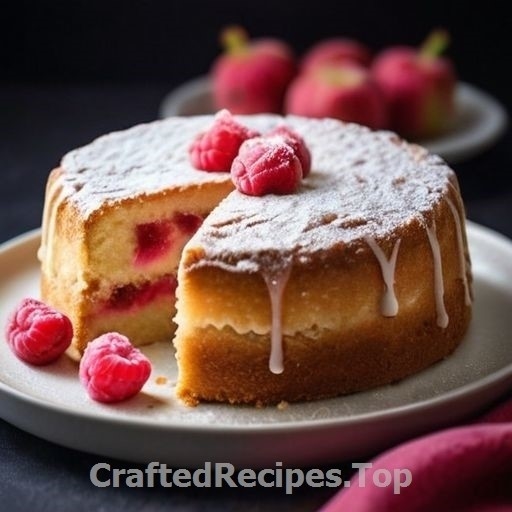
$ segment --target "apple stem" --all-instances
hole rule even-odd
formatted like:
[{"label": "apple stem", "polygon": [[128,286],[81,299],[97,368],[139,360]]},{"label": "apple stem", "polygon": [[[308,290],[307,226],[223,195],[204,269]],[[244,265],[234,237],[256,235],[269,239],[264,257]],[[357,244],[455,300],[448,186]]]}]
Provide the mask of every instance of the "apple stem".
[{"label": "apple stem", "polygon": [[450,39],[449,34],[446,30],[442,29],[438,29],[431,32],[423,43],[420,48],[420,56],[431,59],[436,57],[440,55],[447,47],[449,43]]},{"label": "apple stem", "polygon": [[220,36],[220,40],[223,47],[227,53],[232,54],[237,54],[244,53],[247,48],[249,39],[247,31],[243,27],[239,26],[229,26],[223,30]]}]

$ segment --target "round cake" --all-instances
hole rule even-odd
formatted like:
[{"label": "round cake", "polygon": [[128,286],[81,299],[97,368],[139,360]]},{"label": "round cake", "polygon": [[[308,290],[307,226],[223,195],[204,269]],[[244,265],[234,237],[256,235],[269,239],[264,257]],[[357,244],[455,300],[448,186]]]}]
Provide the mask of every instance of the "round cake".
[{"label": "round cake", "polygon": [[303,137],[312,154],[312,170],[295,194],[252,197],[234,190],[229,173],[202,172],[192,167],[187,153],[194,136],[212,124],[212,116],[172,118],[108,135],[68,154],[49,178],[43,224],[42,259],[42,295],[46,301],[69,314],[76,330],[71,355],[78,358],[89,341],[103,332],[120,331],[137,344],[173,339],[178,365],[177,395],[190,405],[203,401],[264,404],[329,397],[394,382],[423,369],[449,355],[462,340],[471,316],[471,276],[464,221],[464,209],[455,174],[441,159],[389,132],[374,132],[357,125],[328,120],[262,115],[236,117],[244,125],[263,133],[284,124]]}]

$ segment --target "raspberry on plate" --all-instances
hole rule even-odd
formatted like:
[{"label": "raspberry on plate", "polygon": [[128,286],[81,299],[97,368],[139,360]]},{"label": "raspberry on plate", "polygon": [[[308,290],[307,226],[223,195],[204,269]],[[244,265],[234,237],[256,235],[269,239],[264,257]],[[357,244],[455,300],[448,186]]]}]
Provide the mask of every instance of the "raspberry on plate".
[{"label": "raspberry on plate", "polygon": [[6,326],[6,339],[11,349],[18,358],[33,365],[44,365],[55,361],[70,345],[73,335],[73,330],[71,322],[68,317],[42,302],[32,298],[24,298],[8,318]]},{"label": "raspberry on plate", "polygon": [[293,148],[281,137],[259,137],[248,140],[241,145],[238,155],[233,162],[231,169],[231,175],[236,188],[241,192],[248,195],[257,196],[268,194],[289,194],[297,190],[303,175],[302,165]]},{"label": "raspberry on plate", "polygon": [[139,392],[151,374],[151,364],[148,358],[139,350],[132,345],[127,337],[115,332],[111,332],[102,335],[89,343],[80,362],[79,376],[89,395],[94,400],[107,403],[118,402],[130,398]]},{"label": "raspberry on plate", "polygon": [[303,138],[296,132],[287,126],[285,125],[280,125],[268,133],[267,136],[279,136],[283,137],[286,143],[290,145],[301,162],[303,174],[303,178],[308,176],[311,170],[311,154]]},{"label": "raspberry on plate", "polygon": [[189,155],[192,165],[196,168],[200,170],[216,172],[229,172],[233,160],[236,156],[241,145],[245,140],[259,135],[259,133],[246,127],[238,122],[227,109],[218,112],[215,117],[213,125],[206,131],[198,135],[192,143],[189,149]]}]

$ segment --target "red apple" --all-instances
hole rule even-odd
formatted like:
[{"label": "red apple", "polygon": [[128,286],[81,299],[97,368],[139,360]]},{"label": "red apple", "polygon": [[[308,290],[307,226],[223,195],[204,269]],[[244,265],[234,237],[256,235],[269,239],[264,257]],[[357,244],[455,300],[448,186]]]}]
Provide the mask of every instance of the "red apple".
[{"label": "red apple", "polygon": [[373,76],[383,92],[388,103],[391,128],[403,136],[412,139],[417,139],[437,136],[449,126],[454,114],[454,102],[456,82],[456,73],[450,60],[439,56],[448,43],[448,34],[443,31],[434,31],[419,50],[411,47],[400,46],[388,48],[376,56],[372,68]]},{"label": "red apple", "polygon": [[296,72],[296,65],[295,58],[291,49],[286,43],[278,39],[264,38],[250,41],[245,31],[239,27],[230,27],[222,33],[221,38],[226,49],[224,53],[216,59],[212,67],[211,74],[213,89],[213,99],[216,109],[226,108],[234,114],[249,114],[265,112],[282,113],[284,95],[289,84]]},{"label": "red apple", "polygon": [[289,114],[320,118],[329,117],[365,125],[373,129],[385,128],[387,124],[387,113],[384,99],[380,90],[374,82],[368,70],[361,66],[353,64],[320,67],[307,73],[301,73],[290,85],[285,101],[285,110]]},{"label": "red apple", "polygon": [[317,43],[308,50],[301,59],[300,66],[301,72],[306,72],[319,66],[329,64],[340,64],[350,62],[365,66],[369,66],[371,59],[371,51],[363,44],[353,39],[343,38],[330,38]]}]

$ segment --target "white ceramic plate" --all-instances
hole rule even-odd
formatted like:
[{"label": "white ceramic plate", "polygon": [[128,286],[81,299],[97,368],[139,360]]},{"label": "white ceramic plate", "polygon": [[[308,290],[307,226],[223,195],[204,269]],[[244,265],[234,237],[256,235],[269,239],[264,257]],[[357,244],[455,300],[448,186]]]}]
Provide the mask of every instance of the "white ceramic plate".
[{"label": "white ceramic plate", "polygon": [[[175,400],[173,390],[176,368],[170,343],[151,346],[144,350],[154,363],[154,372],[140,395],[127,402],[115,405],[102,405],[89,399],[78,381],[76,364],[65,357],[48,367],[34,368],[21,362],[11,352],[2,336],[0,343],[0,416],[18,427],[55,443],[96,454],[139,462],[157,461],[179,467],[200,467],[206,462],[230,462],[241,467],[273,467],[277,460],[291,466],[322,464],[361,459],[407,438],[454,422],[484,407],[512,387],[511,315],[512,297],[512,243],[499,235],[474,224],[469,224],[469,240],[472,253],[476,296],[474,318],[465,340],[452,356],[425,371],[396,384],[340,398],[290,405],[282,410],[275,407],[260,408],[219,405],[202,405],[189,409]],[[8,312],[25,296],[38,296],[39,269],[36,254],[40,235],[36,230],[3,245],[0,249],[0,322],[3,330]],[[156,384],[157,376],[165,376],[169,381],[164,384]]]},{"label": "white ceramic plate", "polygon": [[[501,104],[488,94],[469,84],[462,82],[457,86],[456,99],[456,110],[457,114],[452,128],[441,137],[419,142],[434,153],[438,154],[450,163],[466,160],[492,146],[505,130],[507,123],[507,113]],[[168,94],[164,99],[160,108],[161,118],[176,115],[194,115],[211,113],[215,112],[211,96],[211,84],[207,77],[200,77],[185,83]]]}]

